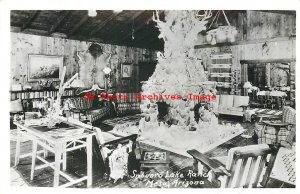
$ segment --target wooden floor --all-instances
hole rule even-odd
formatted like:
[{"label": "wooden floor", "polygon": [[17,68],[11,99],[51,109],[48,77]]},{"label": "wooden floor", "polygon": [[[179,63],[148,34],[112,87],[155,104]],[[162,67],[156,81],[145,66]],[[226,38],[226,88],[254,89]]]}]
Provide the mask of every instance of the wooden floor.
[{"label": "wooden floor", "polygon": [[[16,170],[27,184],[31,186],[42,187],[53,187],[53,170],[50,168],[46,168],[36,171],[34,180],[30,180],[31,161],[31,157],[20,159],[19,166],[13,167],[16,143],[15,141],[11,141],[11,153],[10,157],[11,159],[10,166]],[[93,160],[93,188],[141,188],[148,187],[146,180],[130,178],[126,178],[123,180],[119,180],[115,183],[111,180],[104,179],[100,175],[100,170],[97,165],[97,161]],[[86,175],[86,154],[84,149],[71,152],[68,152],[67,157],[67,171],[70,176],[78,178]],[[170,161],[169,167],[160,167],[148,170],[152,173],[160,173],[164,174],[167,172],[176,172],[187,173],[187,171],[192,169],[193,160],[170,152]],[[210,157],[221,156],[225,156],[230,148],[238,146],[253,144],[252,139],[246,139],[239,136],[229,141],[206,153]],[[21,144],[21,154],[27,153],[31,153],[31,141],[28,141]],[[267,186],[272,188],[283,186],[283,184],[277,181],[271,180]],[[158,150],[157,148],[142,144],[141,147],[142,150]],[[81,182],[71,187],[80,188],[86,188],[86,182]],[[205,184],[196,187],[205,188],[210,187],[210,185],[205,179]],[[107,125],[100,126],[106,131],[111,128]],[[60,177],[60,184],[66,183],[66,179]],[[50,154],[47,159],[54,161],[54,156]],[[169,181],[165,179],[155,179],[154,182],[159,181]],[[165,187],[159,185],[155,187]],[[39,161],[37,165],[41,164]]]}]

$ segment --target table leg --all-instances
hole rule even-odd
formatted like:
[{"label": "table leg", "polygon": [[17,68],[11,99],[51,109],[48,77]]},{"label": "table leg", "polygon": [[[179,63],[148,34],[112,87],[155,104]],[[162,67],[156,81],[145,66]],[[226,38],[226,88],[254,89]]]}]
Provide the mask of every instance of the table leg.
[{"label": "table leg", "polygon": [[64,144],[63,147],[63,157],[62,155],[63,159],[63,170],[65,171],[67,167],[67,157],[66,148],[66,144]]},{"label": "table leg", "polygon": [[32,142],[32,158],[31,173],[30,180],[33,180],[34,176],[35,168],[36,161],[37,151],[37,142],[38,141],[34,140]]},{"label": "table leg", "polygon": [[15,161],[14,166],[15,164],[15,166],[19,164],[20,150],[21,135],[21,132],[19,127],[17,127],[17,137],[16,146]]},{"label": "table leg", "polygon": [[87,144],[86,148],[87,152],[87,187],[91,187],[92,183],[92,135],[89,135],[86,140],[86,144]]},{"label": "table leg", "polygon": [[54,187],[58,187],[59,185],[59,176],[60,168],[62,153],[62,145],[60,144],[56,144],[54,150],[55,148],[55,159],[54,174]]},{"label": "table leg", "polygon": [[[48,155],[48,150],[44,148],[43,147],[44,154],[43,152],[43,154],[45,159]],[[44,140],[44,143],[47,144],[47,141]]]}]

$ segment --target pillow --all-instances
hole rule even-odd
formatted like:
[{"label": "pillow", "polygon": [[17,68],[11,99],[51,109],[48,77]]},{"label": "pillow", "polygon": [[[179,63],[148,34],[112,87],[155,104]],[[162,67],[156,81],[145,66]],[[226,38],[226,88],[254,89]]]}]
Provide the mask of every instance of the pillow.
[{"label": "pillow", "polygon": [[69,99],[70,103],[70,106],[76,108],[74,109],[83,110],[90,109],[92,106],[92,100],[86,99],[81,98],[83,97],[79,97],[75,98],[71,98]]},{"label": "pillow", "polygon": [[21,112],[23,111],[23,107],[22,104],[21,99],[16,99],[18,100],[10,101],[10,112],[13,113]]},{"label": "pillow", "polygon": [[233,107],[233,95],[220,95],[220,97],[219,101],[221,106],[224,107]]},{"label": "pillow", "polygon": [[247,106],[249,105],[249,96],[234,96],[234,102],[233,100],[234,104],[234,107]]}]

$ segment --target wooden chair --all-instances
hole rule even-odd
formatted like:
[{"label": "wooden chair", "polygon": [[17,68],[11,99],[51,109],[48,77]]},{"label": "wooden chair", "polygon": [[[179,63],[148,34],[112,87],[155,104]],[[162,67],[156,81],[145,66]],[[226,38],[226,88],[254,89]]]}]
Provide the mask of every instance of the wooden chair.
[{"label": "wooden chair", "polygon": [[[277,121],[272,121],[275,119],[271,116],[273,115],[267,116],[265,116],[266,118],[255,124],[255,132],[258,138],[258,143],[265,143],[269,144],[274,143],[279,143],[283,146],[287,147],[291,147],[295,138],[296,128],[296,112],[293,108],[286,106],[283,107],[282,116],[278,117]],[[270,119],[267,118],[269,117]]]},{"label": "wooden chair", "polygon": [[[107,150],[114,150],[119,144],[124,145],[130,142],[131,140],[132,144],[132,157],[136,158],[136,154],[140,154],[135,152],[137,143],[136,145],[137,134],[130,135],[123,137],[115,135],[109,132],[102,132],[100,128],[87,124],[81,122],[75,119],[69,118],[68,121],[94,131],[96,132],[96,137],[93,137],[93,157],[97,162],[96,161],[97,168],[100,172],[101,176],[109,175],[110,172],[108,162],[108,156],[112,153],[108,153]],[[131,167],[135,165],[131,165],[128,169],[129,173],[133,170],[138,168]]]},{"label": "wooden chair", "polygon": [[[15,115],[17,116],[22,115],[23,115],[23,119],[25,120],[25,113],[23,105],[21,99],[16,99],[18,100],[10,101],[10,114],[11,118],[10,121],[10,125],[13,126],[12,122],[16,120]],[[20,119],[22,118],[17,118]]]},{"label": "wooden chair", "polygon": [[190,150],[186,151],[194,158],[194,172],[202,173],[203,172],[198,172],[199,166],[203,167],[211,172],[212,177],[211,177],[213,185],[224,188],[240,188],[238,187],[248,188],[265,187],[267,183],[275,161],[278,150],[278,147],[274,145],[261,144],[257,145],[251,145],[243,147],[238,147],[230,149],[227,157],[223,158],[217,158],[213,159],[209,158],[196,150]]},{"label": "wooden chair", "polygon": [[[137,134],[130,135],[123,137],[117,136],[107,132],[102,132],[100,128],[93,128],[96,132],[97,136],[96,137],[97,143],[93,140],[94,153],[93,153],[98,160],[98,161],[102,161],[99,167],[102,168],[101,174],[109,176],[110,172],[109,163],[108,158],[116,148],[120,145],[125,145],[129,143],[131,140],[132,144],[132,151],[134,159],[136,159],[135,148],[136,150],[136,144]],[[134,163],[133,165],[129,164],[130,165],[128,169],[130,175],[134,169],[138,170],[138,167],[134,167]]]}]

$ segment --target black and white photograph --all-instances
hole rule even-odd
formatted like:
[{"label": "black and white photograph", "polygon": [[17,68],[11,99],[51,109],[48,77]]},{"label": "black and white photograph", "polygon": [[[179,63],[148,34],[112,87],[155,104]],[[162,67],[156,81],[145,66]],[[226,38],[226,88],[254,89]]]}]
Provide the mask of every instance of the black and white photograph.
[{"label": "black and white photograph", "polygon": [[93,189],[124,188],[136,189],[145,188],[175,188],[194,189],[223,188],[288,188],[292,190],[296,188],[296,10],[280,9],[202,9],[197,7],[193,10],[153,9],[103,9],[99,6],[92,10],[13,9],[9,11],[10,17],[10,55],[9,98],[10,140],[9,148],[10,187],[21,189],[27,187],[41,187],[50,189],[54,187]]}]

